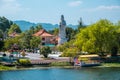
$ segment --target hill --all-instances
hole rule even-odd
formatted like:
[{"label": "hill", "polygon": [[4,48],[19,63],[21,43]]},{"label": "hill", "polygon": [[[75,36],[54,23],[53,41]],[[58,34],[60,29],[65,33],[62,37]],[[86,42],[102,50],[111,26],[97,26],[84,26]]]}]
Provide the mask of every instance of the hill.
[{"label": "hill", "polygon": [[[20,26],[20,28],[22,31],[29,30],[31,26],[35,26],[34,27],[38,25],[42,25],[43,28],[47,30],[53,30],[55,28],[59,28],[59,25],[58,24],[54,24],[54,25],[50,23],[34,23],[27,21],[21,20],[17,20],[19,21],[12,21],[15,23]],[[72,29],[76,29],[77,27],[77,25],[68,24],[70,25],[67,26],[74,28]]]}]

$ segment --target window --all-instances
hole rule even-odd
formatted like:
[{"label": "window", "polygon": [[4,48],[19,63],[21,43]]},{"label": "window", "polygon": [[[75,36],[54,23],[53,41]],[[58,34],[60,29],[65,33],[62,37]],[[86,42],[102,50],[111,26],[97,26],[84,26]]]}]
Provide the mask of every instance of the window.
[{"label": "window", "polygon": [[42,40],[45,40],[45,38],[42,38]]},{"label": "window", "polygon": [[42,45],[45,45],[45,43],[42,43]]}]

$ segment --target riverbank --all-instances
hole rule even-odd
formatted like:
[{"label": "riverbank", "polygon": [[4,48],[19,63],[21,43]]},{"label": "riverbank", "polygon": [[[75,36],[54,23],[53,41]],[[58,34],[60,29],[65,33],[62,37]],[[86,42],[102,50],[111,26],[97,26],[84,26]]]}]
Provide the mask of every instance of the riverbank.
[{"label": "riverbank", "polygon": [[[23,70],[30,69],[43,68],[51,68],[55,67],[64,68],[74,68],[74,66],[69,65],[71,64],[65,63],[59,63],[61,64],[57,63],[53,63],[52,65],[46,66],[37,66],[27,67],[23,67],[19,68],[13,67],[4,66],[0,65],[0,71],[14,70]],[[107,67],[120,67],[120,63],[102,63],[101,66],[98,67],[104,67],[102,68]]]},{"label": "riverbank", "polygon": [[16,68],[15,67],[11,67],[0,65],[0,71],[7,70],[15,70]]},{"label": "riverbank", "polygon": [[120,67],[120,63],[102,63],[100,67]]}]

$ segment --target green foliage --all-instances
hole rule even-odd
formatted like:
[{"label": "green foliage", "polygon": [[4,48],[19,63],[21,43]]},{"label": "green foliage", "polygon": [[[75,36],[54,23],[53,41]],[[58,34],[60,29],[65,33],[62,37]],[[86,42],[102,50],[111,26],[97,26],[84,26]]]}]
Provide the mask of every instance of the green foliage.
[{"label": "green foliage", "polygon": [[0,28],[0,39],[3,39],[3,32]]},{"label": "green foliage", "polygon": [[20,46],[21,44],[19,39],[21,38],[18,37],[14,37],[16,38],[9,38],[4,41],[4,48],[8,50],[9,49],[15,44]]},{"label": "green foliage", "polygon": [[31,48],[36,48],[40,45],[41,41],[41,38],[40,37],[36,37],[34,35],[30,41],[30,44]]},{"label": "green foliage", "polygon": [[20,40],[22,48],[31,48],[30,45],[30,41],[32,38],[32,34],[28,31],[25,32],[21,34],[21,39]]},{"label": "green foliage", "polygon": [[5,66],[0,65],[0,71],[3,70],[13,70],[13,68]]},{"label": "green foliage", "polygon": [[34,31],[35,33],[42,29],[43,29],[42,25],[39,25],[35,27]]},{"label": "green foliage", "polygon": [[62,56],[69,57],[74,57],[79,54],[77,53],[79,52],[78,48],[74,47],[70,47],[72,48],[66,48],[63,52]]},{"label": "green foliage", "polygon": [[19,59],[18,63],[24,66],[27,66],[31,64],[31,63],[29,59]]},{"label": "green foliage", "polygon": [[79,54],[79,50],[80,51],[73,43],[74,43],[74,40],[70,40],[72,41],[67,42],[62,45],[58,46],[57,49],[62,52],[63,52],[62,56],[69,57],[74,57]]},{"label": "green foliage", "polygon": [[105,19],[101,20],[97,22],[94,24],[93,24],[86,28],[81,30],[81,31],[78,35],[77,33],[77,37],[75,41],[74,45],[80,49],[82,51],[84,51],[92,53],[106,52],[110,52],[112,48],[112,47],[117,46],[116,35],[115,36],[116,31],[116,27],[109,21]]},{"label": "green foliage", "polygon": [[29,32],[32,34],[36,33],[35,32],[35,28],[32,26],[31,25]]},{"label": "green foliage", "polygon": [[77,30],[76,31],[77,33],[81,31],[81,29],[87,28],[86,27],[83,23],[82,18],[80,18],[80,19]]},{"label": "green foliage", "polygon": [[18,25],[16,24],[12,24],[10,27],[9,32],[8,30],[8,34],[15,33],[13,32],[20,33],[21,33],[21,31]]},{"label": "green foliage", "polygon": [[72,46],[73,42],[72,40],[69,42],[65,42],[63,45],[57,46],[57,49],[62,52],[66,49],[70,47],[71,46],[72,48],[73,44]]},{"label": "green foliage", "polygon": [[0,17],[0,28],[4,33],[7,29],[11,28],[10,27],[13,23],[13,22],[4,17]]},{"label": "green foliage", "polygon": [[0,40],[0,50],[3,50],[4,45],[4,41]]},{"label": "green foliage", "polygon": [[68,40],[69,41],[73,39],[74,37],[75,39],[75,30],[69,27],[66,27],[66,37]]},{"label": "green foliage", "polygon": [[120,67],[120,63],[104,63],[103,62],[102,67]]},{"label": "green foliage", "polygon": [[59,28],[55,28],[52,30],[47,31],[49,32],[49,33],[57,36],[59,32]]},{"label": "green foliage", "polygon": [[51,51],[50,47],[46,46],[43,46],[40,50],[40,54],[44,54],[43,55],[46,59],[48,56],[49,53],[50,55]]}]

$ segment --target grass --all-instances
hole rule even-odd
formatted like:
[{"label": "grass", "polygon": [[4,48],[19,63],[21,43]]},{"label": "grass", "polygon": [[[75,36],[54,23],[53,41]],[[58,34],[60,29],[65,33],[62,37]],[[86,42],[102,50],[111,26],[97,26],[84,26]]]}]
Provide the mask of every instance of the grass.
[{"label": "grass", "polygon": [[13,67],[9,67],[1,65],[0,66],[0,71],[3,70],[14,70],[16,68]]},{"label": "grass", "polygon": [[120,63],[102,63],[102,67],[120,67]]}]

